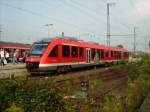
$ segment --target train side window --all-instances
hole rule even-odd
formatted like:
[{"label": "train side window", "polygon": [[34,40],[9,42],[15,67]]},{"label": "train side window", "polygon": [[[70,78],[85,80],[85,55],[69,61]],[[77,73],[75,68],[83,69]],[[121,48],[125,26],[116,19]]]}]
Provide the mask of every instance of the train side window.
[{"label": "train side window", "polygon": [[116,51],[116,58],[118,58],[118,51]]},{"label": "train side window", "polygon": [[115,52],[111,51],[111,57],[114,57],[114,53]]},{"label": "train side window", "polygon": [[120,54],[120,58],[122,58],[122,52],[118,53]]},{"label": "train side window", "polygon": [[106,57],[110,56],[109,55],[109,51],[107,50],[104,52],[106,53]]},{"label": "train side window", "polygon": [[78,57],[78,47],[72,46],[72,57]]},{"label": "train side window", "polygon": [[79,57],[83,57],[83,47],[80,47],[79,50]]},{"label": "train side window", "polygon": [[104,50],[101,50],[101,57],[103,60],[104,56]]},{"label": "train side window", "polygon": [[128,53],[126,52],[124,52],[124,58],[127,58],[128,57]]},{"label": "train side window", "polygon": [[128,52],[126,52],[125,55],[126,58],[128,58]]},{"label": "train side window", "polygon": [[122,57],[121,56],[119,51],[118,54],[118,58]]},{"label": "train side window", "polygon": [[69,57],[70,55],[70,46],[64,45],[62,45],[62,57]]},{"label": "train side window", "polygon": [[100,51],[101,50],[97,49],[97,53],[99,58],[100,58]]},{"label": "train side window", "polygon": [[116,59],[116,52],[114,50],[114,56]]},{"label": "train side window", "polygon": [[115,59],[115,51],[113,51],[113,56]]},{"label": "train side window", "polygon": [[52,51],[50,52],[49,57],[58,57],[58,45],[54,46],[56,47],[53,47]]},{"label": "train side window", "polygon": [[117,58],[117,51],[115,51],[115,58]]},{"label": "train side window", "polygon": [[118,51],[116,51],[116,58],[118,58]]},{"label": "train side window", "polygon": [[96,49],[92,48],[92,58],[93,60],[96,54]]},{"label": "train side window", "polygon": [[117,58],[119,58],[119,52],[117,50]]}]

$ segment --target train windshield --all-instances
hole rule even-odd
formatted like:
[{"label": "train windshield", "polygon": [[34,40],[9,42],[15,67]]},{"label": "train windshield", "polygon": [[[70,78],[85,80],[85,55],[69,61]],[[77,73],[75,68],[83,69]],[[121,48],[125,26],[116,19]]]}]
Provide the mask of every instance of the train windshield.
[{"label": "train windshield", "polygon": [[43,44],[34,44],[32,47],[30,54],[31,58],[33,56],[42,56],[42,55],[47,47],[49,45],[47,44],[41,43]]}]

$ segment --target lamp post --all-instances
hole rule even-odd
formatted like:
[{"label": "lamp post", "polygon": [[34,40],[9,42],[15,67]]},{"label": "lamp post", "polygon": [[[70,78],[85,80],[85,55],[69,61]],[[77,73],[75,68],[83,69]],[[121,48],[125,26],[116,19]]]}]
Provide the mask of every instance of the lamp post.
[{"label": "lamp post", "polygon": [[149,54],[150,52],[150,40],[148,44],[149,48]]},{"label": "lamp post", "polygon": [[2,41],[1,36],[2,31],[0,29],[0,41]]},{"label": "lamp post", "polygon": [[1,33],[2,35],[1,25],[0,26],[0,41],[2,41],[2,40]]},{"label": "lamp post", "polygon": [[45,26],[49,27],[48,28],[48,38],[50,35],[49,36],[50,33],[50,26],[53,26],[53,24],[46,24]]},{"label": "lamp post", "polygon": [[136,50],[136,36],[137,38],[136,29],[139,27],[134,27],[134,45],[133,43],[134,47],[133,48],[135,54]]}]

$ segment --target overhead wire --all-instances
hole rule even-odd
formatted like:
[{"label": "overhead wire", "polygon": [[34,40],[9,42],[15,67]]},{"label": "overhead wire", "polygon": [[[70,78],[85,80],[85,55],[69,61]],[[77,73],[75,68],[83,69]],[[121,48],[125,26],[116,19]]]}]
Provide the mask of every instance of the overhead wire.
[{"label": "overhead wire", "polygon": [[[39,1],[45,4],[45,5],[50,6],[51,4],[46,0],[41,0]],[[85,15],[88,16],[88,20],[90,18],[92,22],[93,22],[97,21],[95,20],[92,18],[91,18],[90,14]],[[71,6],[68,2],[62,1],[57,1],[60,2],[62,5],[62,3],[67,4],[69,5],[66,5],[70,7]],[[87,30],[88,28],[89,27],[82,26],[83,28],[81,29]],[[70,20],[74,18],[74,14],[71,19],[70,17],[69,20],[70,21],[72,21]],[[80,14],[82,12],[80,8]],[[73,13],[68,14],[71,15]],[[77,6],[76,8],[78,8]],[[59,8],[60,8],[60,7],[59,6]],[[67,17],[67,19],[68,19],[68,18]],[[86,17],[86,19],[87,19],[87,18]],[[90,21],[90,23],[91,23],[91,22]],[[81,27],[81,24],[80,25]]]},{"label": "overhead wire", "polygon": [[[84,10],[84,7],[81,7],[77,4],[71,3],[74,1],[68,1],[64,0],[66,1],[57,1],[61,3],[61,4],[65,4],[67,7],[71,8],[75,8],[79,10],[79,12],[87,16],[89,18],[85,18],[88,19],[92,20],[88,23],[92,24],[90,23],[96,24],[98,19],[94,16],[96,15],[92,16],[93,14],[93,12],[91,13],[86,10]],[[47,0],[40,0],[40,1],[48,6],[51,5]],[[89,27],[86,26],[83,28],[87,29]],[[72,17],[74,18],[74,14]],[[87,7],[86,9],[88,9]],[[90,10],[89,9],[89,11],[90,11]],[[70,12],[70,14],[71,14],[71,13]],[[105,22],[105,21],[104,20],[104,22]],[[81,24],[80,23],[80,25],[81,25]],[[105,26],[104,25],[104,27],[105,27]]]},{"label": "overhead wire", "polygon": [[[81,8],[82,7],[82,10],[83,10],[83,8],[86,9],[87,12],[87,10],[93,13],[92,14],[96,14],[96,15],[99,15],[99,13],[96,12],[96,10],[94,10],[94,9],[83,4],[80,4],[79,2],[73,0],[69,2],[72,2],[72,5],[71,5],[72,7],[77,7],[77,6]],[[126,24],[120,23],[122,26],[124,26],[125,28],[129,29],[129,27],[127,25],[125,25]],[[99,21],[98,19],[94,21]],[[70,3],[68,4],[70,6]],[[118,20],[117,20],[117,23],[118,23]],[[84,11],[82,11],[83,13]],[[104,16],[106,16],[105,14]],[[85,7],[85,8],[84,7]],[[90,13],[91,14],[91,13]],[[101,13],[102,14],[102,13]],[[103,13],[104,14],[104,13]],[[91,16],[90,16],[91,17]],[[93,17],[93,16],[92,16]],[[105,21],[105,20],[104,20]]]},{"label": "overhead wire", "polygon": [[[55,21],[57,21],[66,25],[66,24],[77,27],[78,29],[79,27],[78,26],[71,24],[67,22],[67,23],[63,21],[59,20],[58,19],[47,16],[46,16],[42,14],[31,11],[27,9],[22,8],[17,6],[13,6],[9,4],[5,3],[0,2],[2,3],[0,5],[4,5],[8,7],[14,8],[24,12],[30,13],[30,14],[44,18],[51,19]],[[91,12],[94,12],[95,14],[97,13],[92,10],[91,9],[90,7]],[[79,6],[79,7],[82,6],[77,3]],[[85,8],[88,9],[88,7]],[[87,13],[89,14],[91,13]],[[84,7],[85,7],[85,6],[84,5]],[[81,10],[82,10],[82,9],[81,8]],[[90,16],[91,15],[89,15],[89,16]],[[97,20],[96,19],[96,21],[97,21]]]},{"label": "overhead wire", "polygon": [[[140,9],[136,9],[138,8],[133,6],[135,5],[134,4],[132,0],[129,0],[129,4],[130,3],[132,7],[134,7],[136,12],[138,16],[139,14],[141,16],[142,15],[139,10]],[[148,28],[148,32],[150,32],[150,29],[146,23],[145,19],[144,21],[143,19],[143,24],[147,27],[146,31]]]},{"label": "overhead wire", "polygon": [[[132,0],[129,0],[130,5],[135,8],[135,11],[137,15],[142,16],[142,15],[137,7],[134,6],[134,4]],[[148,27],[148,25],[145,20],[143,20],[143,28],[147,30],[147,35],[150,32],[150,28]],[[145,35],[144,38],[146,39],[148,36]],[[142,36],[140,36],[142,38]],[[137,19],[136,19],[137,22]],[[141,39],[140,40],[141,41]],[[138,45],[140,45],[138,44]],[[143,32],[142,32],[143,33]],[[149,34],[150,35],[150,34]],[[145,41],[145,40],[144,40]],[[146,44],[146,43],[145,43]],[[145,46],[146,46],[146,45]]]},{"label": "overhead wire", "polygon": [[[93,24],[96,24],[97,20],[97,18],[92,18],[95,17],[90,15],[92,14],[86,11],[88,10],[84,10],[83,7],[81,7],[77,5],[76,6],[73,2],[72,4],[72,0],[71,2],[67,1],[60,1],[58,2],[62,3],[66,5],[66,3],[68,7],[69,6],[71,8],[76,8],[81,12],[79,13],[86,14],[86,17],[87,15],[89,19],[90,18],[94,21],[92,22],[96,22]],[[39,0],[42,2],[47,5],[50,5],[48,1],[44,0]],[[86,9],[87,9],[87,8],[86,7]],[[93,13],[93,12],[92,11],[92,13]],[[90,21],[90,23],[91,23],[91,22]],[[86,26],[86,28],[87,28],[87,27]]]},{"label": "overhead wire", "polygon": [[77,27],[75,28],[77,29],[82,29],[84,28],[80,28],[80,27],[70,23],[63,21],[59,19],[54,18],[40,14],[41,13],[34,12],[27,9],[16,6],[8,4],[8,3],[1,2],[0,5],[6,6],[12,8],[19,10],[23,12],[30,13],[31,15],[38,16],[38,17],[50,19],[58,22],[69,26],[75,26],[73,28]]},{"label": "overhead wire", "polygon": [[[130,27],[124,23],[120,22],[119,21],[117,18],[112,18],[116,21],[113,21],[118,24],[118,23],[124,27],[124,28],[129,29]],[[107,3],[110,3],[108,2],[107,2],[104,0],[100,3],[104,3],[103,4],[105,7]],[[119,11],[118,13],[120,13]],[[103,8],[103,10],[104,10],[104,9]],[[105,10],[105,12],[106,12],[106,11]]]},{"label": "overhead wire", "polygon": [[[58,1],[69,5],[66,6],[78,8],[79,11],[80,9],[80,12],[85,13],[86,13],[86,14],[89,18],[93,18],[94,22],[96,21],[97,23],[98,19],[94,17],[95,16],[99,15],[99,13],[95,12],[98,10],[94,10],[94,9],[83,4],[81,4],[78,2],[73,0],[71,1]],[[126,25],[126,24],[118,22],[119,21],[115,19],[115,21],[118,25],[118,23],[128,29],[130,28]],[[45,0],[39,0],[42,2],[46,4],[48,4],[50,3]],[[103,19],[102,21],[106,23],[107,22]],[[103,13],[105,17],[107,15]],[[87,11],[84,10],[85,8],[86,10]],[[93,14],[95,15],[93,16],[92,17]],[[92,13],[89,13],[90,12]]]},{"label": "overhead wire", "polygon": [[72,1],[67,0],[63,1],[60,1],[65,4],[71,8],[77,8],[75,9],[79,10],[79,12],[89,17],[85,19],[91,19],[93,23],[96,23],[97,19],[94,14],[94,17],[93,14],[95,13],[92,12],[91,14],[89,11],[88,12],[86,7],[86,11],[84,7],[76,4]]},{"label": "overhead wire", "polygon": [[[94,14],[96,16],[100,14],[97,12],[98,10],[92,8],[85,5],[86,4],[81,4],[78,2],[74,0],[70,1],[74,4],[76,4],[76,6],[81,7],[85,9],[86,9],[87,12],[87,10],[92,13],[89,14]],[[103,20],[104,22],[106,21],[104,20]],[[91,16],[90,15],[90,17],[91,17]],[[93,16],[92,15],[92,17],[93,17]],[[97,19],[96,18],[96,20],[97,20]]]}]

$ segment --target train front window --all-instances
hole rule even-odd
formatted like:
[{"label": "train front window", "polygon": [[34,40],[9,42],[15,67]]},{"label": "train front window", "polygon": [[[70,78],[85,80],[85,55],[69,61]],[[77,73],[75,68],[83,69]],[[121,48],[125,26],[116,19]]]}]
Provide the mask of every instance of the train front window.
[{"label": "train front window", "polygon": [[42,56],[42,55],[47,47],[49,45],[47,44],[34,44],[32,47],[30,54],[30,56]]}]

